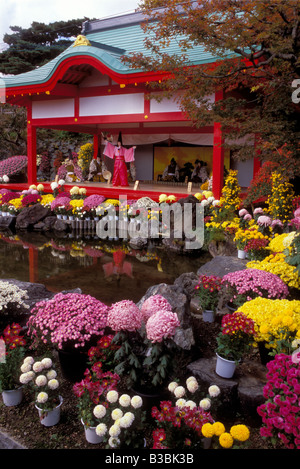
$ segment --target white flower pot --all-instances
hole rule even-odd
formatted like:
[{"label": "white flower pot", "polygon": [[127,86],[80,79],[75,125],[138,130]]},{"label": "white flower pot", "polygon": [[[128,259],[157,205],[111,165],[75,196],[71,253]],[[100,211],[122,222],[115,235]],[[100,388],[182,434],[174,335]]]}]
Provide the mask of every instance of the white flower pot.
[{"label": "white flower pot", "polygon": [[7,407],[19,405],[21,402],[23,398],[23,389],[24,388],[20,387],[19,388],[12,390],[6,390],[2,391],[2,396],[3,402]]},{"label": "white flower pot", "polygon": [[63,215],[63,220],[67,220],[68,218],[68,216],[67,215]]},{"label": "white flower pot", "polygon": [[232,378],[234,374],[236,367],[236,362],[234,361],[228,360],[216,354],[217,357],[216,368],[215,370],[218,375],[224,378]]},{"label": "white flower pot", "polygon": [[213,323],[215,320],[215,314],[214,310],[203,310],[202,315],[203,321],[206,322]]},{"label": "white flower pot", "polygon": [[82,425],[83,423],[85,433],[85,437],[88,443],[94,444],[98,444],[102,442],[103,441],[103,437],[102,436],[98,436],[96,432],[96,427],[92,427],[86,426],[82,420],[81,421]]},{"label": "white flower pot", "polygon": [[238,258],[241,259],[245,259],[246,257],[246,252],[243,250],[238,249]]},{"label": "white flower pot", "polygon": [[47,427],[56,425],[60,420],[60,416],[61,406],[63,402],[63,398],[59,395],[60,400],[60,404],[57,407],[50,411],[46,413],[35,404],[35,406],[37,409],[39,414],[40,420],[42,425],[47,426]]},{"label": "white flower pot", "polygon": [[62,219],[62,215],[61,214],[57,214],[57,219]]},{"label": "white flower pot", "polygon": [[74,220],[74,216],[73,215],[69,215],[69,220],[72,220],[70,221]]}]

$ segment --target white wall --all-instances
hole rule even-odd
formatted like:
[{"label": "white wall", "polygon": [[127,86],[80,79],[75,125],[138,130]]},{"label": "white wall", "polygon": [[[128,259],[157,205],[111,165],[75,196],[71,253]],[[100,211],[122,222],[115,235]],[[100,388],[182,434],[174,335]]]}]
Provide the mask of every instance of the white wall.
[{"label": "white wall", "polygon": [[38,101],[33,101],[32,106],[32,118],[37,119],[61,117],[74,117],[74,99],[62,99],[60,100]]},{"label": "white wall", "polygon": [[88,97],[80,98],[79,103],[79,116],[95,116],[116,115],[139,114],[144,113],[144,93],[137,93],[135,94],[128,94],[105,96]]}]

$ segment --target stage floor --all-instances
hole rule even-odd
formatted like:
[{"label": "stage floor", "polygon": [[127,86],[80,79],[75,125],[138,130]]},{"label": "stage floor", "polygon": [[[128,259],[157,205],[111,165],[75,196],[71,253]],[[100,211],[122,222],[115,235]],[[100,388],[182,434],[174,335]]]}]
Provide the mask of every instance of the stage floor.
[{"label": "stage floor", "polygon": [[[66,183],[64,187],[64,191],[68,191],[75,186],[86,188],[87,195],[97,194],[102,195],[108,198],[119,198],[120,195],[124,196],[126,195],[128,199],[138,199],[142,197],[149,197],[157,202],[160,194],[175,195],[177,199],[186,197],[201,192],[199,185],[192,185],[190,192],[187,184],[183,183],[178,184],[153,182],[140,182],[137,188],[135,187],[135,183],[130,183],[128,187],[114,186],[105,182],[89,182],[85,181],[81,183]],[[1,184],[0,189],[4,188],[15,191],[21,191],[29,188],[29,185],[25,183],[12,183],[10,184]],[[52,193],[51,182],[40,182],[44,187],[46,192]]]}]

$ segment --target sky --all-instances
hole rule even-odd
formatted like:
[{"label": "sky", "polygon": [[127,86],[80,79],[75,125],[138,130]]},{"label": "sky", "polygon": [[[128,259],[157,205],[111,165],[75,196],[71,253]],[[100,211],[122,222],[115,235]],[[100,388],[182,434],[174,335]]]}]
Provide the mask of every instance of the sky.
[{"label": "sky", "polygon": [[41,22],[47,24],[62,20],[65,21],[86,17],[99,19],[133,12],[138,6],[139,0],[0,0],[0,53],[3,48],[3,37],[5,33],[11,33],[10,26],[19,26],[23,28],[29,28],[32,22]]}]

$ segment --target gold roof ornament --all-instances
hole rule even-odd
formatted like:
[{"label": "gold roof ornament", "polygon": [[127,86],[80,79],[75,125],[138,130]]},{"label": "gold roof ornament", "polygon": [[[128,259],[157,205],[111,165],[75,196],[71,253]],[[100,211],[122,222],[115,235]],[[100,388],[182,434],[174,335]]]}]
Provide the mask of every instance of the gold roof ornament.
[{"label": "gold roof ornament", "polygon": [[80,46],[91,46],[91,44],[87,38],[83,35],[78,35],[74,43],[73,47]]}]

